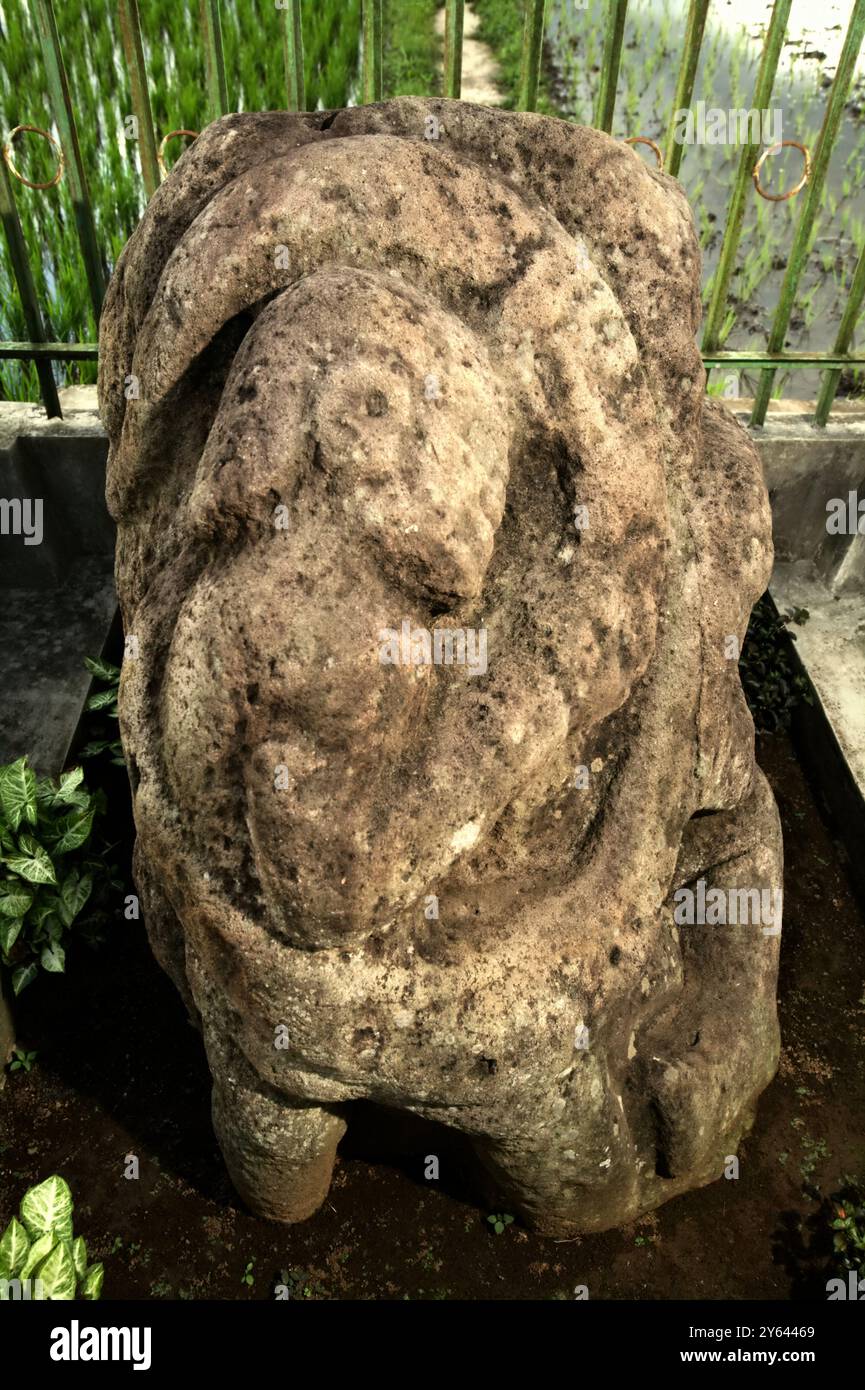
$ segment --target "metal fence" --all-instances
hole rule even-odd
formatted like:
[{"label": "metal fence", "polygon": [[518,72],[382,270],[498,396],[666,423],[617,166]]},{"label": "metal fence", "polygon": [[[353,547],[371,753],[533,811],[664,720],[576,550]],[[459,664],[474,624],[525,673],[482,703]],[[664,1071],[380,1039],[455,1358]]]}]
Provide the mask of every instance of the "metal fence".
[{"label": "metal fence", "polygon": [[[750,423],[763,425],[778,368],[819,368],[824,374],[814,419],[819,426],[827,422],[843,369],[865,365],[865,354],[851,351],[853,334],[865,291],[865,245],[860,250],[850,292],[832,350],[812,353],[785,351],[784,346],[802,272],[807,261],[818,208],[865,31],[865,0],[855,0],[836,73],[828,92],[822,126],[813,153],[803,150],[806,174],[791,193],[767,196],[774,200],[804,194],[765,351],[723,351],[719,347],[750,185],[761,191],[758,170],[777,145],[763,151],[759,140],[743,144],[729,202],[718,265],[707,310],[701,347],[705,368],[729,366],[760,370],[760,383]],[[98,323],[105,287],[103,264],[52,0],[29,0],[46,70],[52,114],[59,139],[32,126],[19,126],[5,137],[0,162],[0,209],[12,270],[19,292],[29,341],[0,343],[0,358],[34,362],[47,415],[62,414],[51,361],[96,360],[99,348],[93,343],[47,342],[25,240],[15,206],[14,180],[43,189],[67,177],[91,303]],[[148,91],[138,0],[118,0],[121,38],[129,74],[144,186],[150,198],[165,174],[164,151],[170,138],[196,135],[193,131],[171,131],[157,144]],[[710,0],[690,0],[683,49],[663,152],[650,141],[662,168],[676,176],[684,148],[676,136],[676,113],[691,106]],[[199,0],[201,33],[206,63],[207,109],[211,120],[232,111],[223,49],[220,0]],[[629,0],[608,0],[603,60],[594,119],[595,127],[611,133]],[[286,110],[305,109],[302,0],[274,0],[281,16]],[[383,100],[383,0],[362,0],[360,94],[364,104]],[[546,0],[526,0],[518,109],[536,109],[545,27]],[[769,105],[793,0],[774,0],[753,94],[752,107],[760,112]],[[35,185],[17,173],[12,141],[19,131],[36,131],[58,148],[54,179]],[[459,99],[461,88],[464,0],[445,0],[443,95]]]}]

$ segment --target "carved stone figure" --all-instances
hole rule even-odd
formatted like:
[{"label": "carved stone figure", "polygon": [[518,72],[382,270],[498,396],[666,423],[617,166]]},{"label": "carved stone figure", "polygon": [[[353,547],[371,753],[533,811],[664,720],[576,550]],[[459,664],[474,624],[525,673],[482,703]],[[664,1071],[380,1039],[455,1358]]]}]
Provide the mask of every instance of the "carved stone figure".
[{"label": "carved stone figure", "polygon": [[204,130],[157,193],[117,264],[101,325],[100,401],[111,443],[107,496],[118,525],[117,580],[125,625],[139,655],[124,662],[119,710],[137,823],[136,874],[153,948],[200,1023],[212,1072],[214,1125],[234,1184],[254,1211],[288,1222],[308,1217],[324,1199],[352,1100],[365,1099],[439,1121],[466,1134],[503,1203],[541,1232],[563,1234],[609,1228],[722,1174],[778,1064],[776,911],[782,858],[777,808],[758,768],[736,659],[751,608],[771,572],[770,512],[758,458],[744,431],[706,395],[698,346],[700,255],[683,190],[608,135],[550,119],[445,101],[403,100],[335,112],[230,115]]}]

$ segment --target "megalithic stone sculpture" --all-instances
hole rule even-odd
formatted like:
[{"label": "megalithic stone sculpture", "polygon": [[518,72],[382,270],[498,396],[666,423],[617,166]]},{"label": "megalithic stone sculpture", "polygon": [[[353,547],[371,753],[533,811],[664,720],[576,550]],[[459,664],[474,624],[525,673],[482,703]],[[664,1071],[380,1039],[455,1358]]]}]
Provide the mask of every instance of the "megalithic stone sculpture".
[{"label": "megalithic stone sculpture", "polygon": [[700,255],[682,189],[607,135],[554,120],[446,101],[402,100],[339,112],[229,115],[202,133],[154,197],[115,269],[101,327],[100,401],[111,443],[107,496],[118,525],[117,579],[125,626],[139,654],[124,664],[119,710],[137,823],[136,872],[153,949],[200,1022],[213,1076],[215,1128],[234,1183],[253,1210],[286,1222],[306,1218],[324,1198],[352,1101],[362,1098],[431,1118],[466,1134],[504,1202],[543,1233],[606,1229],[722,1174],[778,1064],[776,985],[782,849],[775,803],[758,768],[736,660],[751,608],[771,572],[770,512],[758,458],[743,429],[705,394],[698,345]]}]

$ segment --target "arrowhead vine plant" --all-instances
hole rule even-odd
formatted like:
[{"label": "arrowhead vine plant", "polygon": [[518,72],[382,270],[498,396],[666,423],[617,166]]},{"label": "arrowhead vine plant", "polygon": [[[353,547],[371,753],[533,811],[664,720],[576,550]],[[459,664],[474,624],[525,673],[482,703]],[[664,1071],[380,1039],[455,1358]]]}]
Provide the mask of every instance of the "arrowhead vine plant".
[{"label": "arrowhead vine plant", "polygon": [[29,1189],[22,1199],[18,1218],[13,1216],[0,1241],[0,1301],[24,1299],[35,1301],[71,1301],[77,1298],[94,1301],[100,1298],[105,1268],[99,1262],[88,1266],[86,1243],[82,1236],[74,1237],[72,1220],[73,1202],[68,1184],[59,1175],[53,1175],[41,1183]]},{"label": "arrowhead vine plant", "polygon": [[839,1200],[835,1203],[831,1228],[833,1232],[833,1245],[836,1260],[844,1273],[852,1269],[856,1271],[859,1278],[865,1275],[865,1185],[848,1180]]},{"label": "arrowhead vine plant", "polygon": [[[119,766],[125,766],[121,741],[117,735],[118,703],[120,668],[101,659],[85,658],[84,664],[94,678],[102,687],[89,696],[84,708],[89,712],[104,716],[103,723],[105,727],[81,749],[80,756],[84,758],[96,757],[104,753],[110,754],[112,763]],[[113,726],[107,722],[113,720]]]},{"label": "arrowhead vine plant", "polygon": [[100,847],[98,858],[92,842],[95,817],[106,809],[104,793],[87,790],[80,766],[63,773],[58,782],[36,776],[24,757],[0,768],[0,963],[10,971],[13,991],[16,996],[35,979],[40,969],[55,974],[65,971],[65,941],[73,926],[92,938],[107,917],[102,904],[109,887],[123,887],[106,868],[105,851]]}]

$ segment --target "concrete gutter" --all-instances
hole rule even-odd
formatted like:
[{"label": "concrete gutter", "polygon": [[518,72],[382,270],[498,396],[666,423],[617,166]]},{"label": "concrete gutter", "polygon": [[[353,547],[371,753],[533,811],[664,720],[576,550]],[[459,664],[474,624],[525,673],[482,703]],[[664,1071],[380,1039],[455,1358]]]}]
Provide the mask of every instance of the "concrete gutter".
[{"label": "concrete gutter", "polygon": [[107,441],[95,408],[95,388],[74,388],[59,392],[65,419],[49,421],[37,405],[0,402],[0,497],[19,505],[26,501],[40,506],[42,536],[27,541],[24,530],[0,535],[0,644],[4,657],[0,673],[0,765],[26,753],[39,774],[56,776],[66,762],[91,681],[82,659],[102,654],[117,608],[113,579],[114,527],[104,502]]},{"label": "concrete gutter", "polygon": [[[67,762],[91,683],[82,658],[102,655],[117,609],[113,580],[114,528],[104,503],[107,443],[96,408],[95,388],[70,388],[59,393],[64,419],[48,421],[40,405],[0,401],[0,498],[20,504],[24,499],[41,502],[42,534],[38,544],[25,544],[25,532],[0,535],[0,765],[26,754],[37,773],[56,777]],[[0,966],[0,1090],[5,1082],[5,1064],[12,1056],[16,1033],[8,971]],[[12,526],[12,512],[4,513],[4,525]]]},{"label": "concrete gutter", "polygon": [[[776,563],[808,562],[829,581],[834,581],[843,561],[862,553],[849,536],[834,537],[827,534],[827,502],[833,498],[846,498],[851,490],[865,498],[865,406],[853,405],[838,412],[838,418],[822,429],[812,424],[813,404],[798,402],[774,402],[764,427],[749,431],[761,456],[772,505]],[[746,425],[752,402],[744,401],[726,402],[742,423]],[[858,587],[865,587],[865,575],[860,570],[858,583],[850,573],[847,579]]]},{"label": "concrete gutter", "polygon": [[[813,402],[773,402],[764,428],[750,431],[762,459],[772,507],[775,562],[770,593],[781,615],[805,609],[807,619],[790,627],[796,637],[794,652],[812,686],[814,704],[797,709],[792,730],[797,752],[845,844],[853,875],[865,897],[865,586],[865,535],[847,526],[843,534],[832,534],[828,527],[833,499],[856,508],[858,499],[865,499],[865,403],[841,401],[824,429],[813,425]],[[743,423],[747,423],[751,401],[727,402]]]}]

